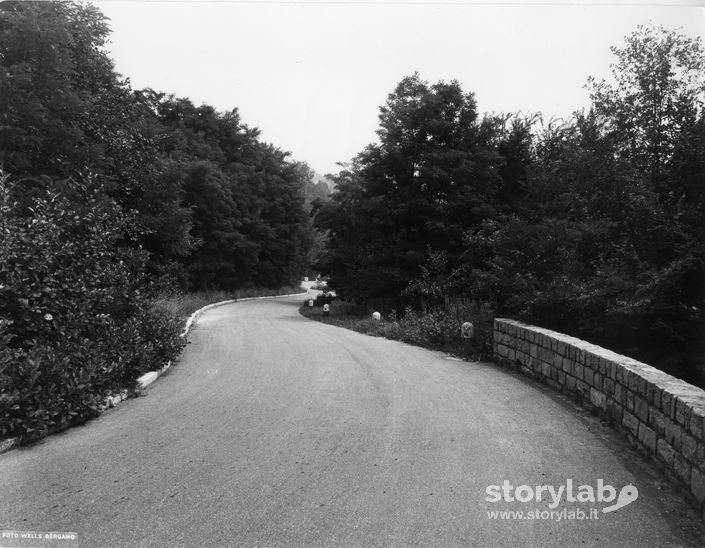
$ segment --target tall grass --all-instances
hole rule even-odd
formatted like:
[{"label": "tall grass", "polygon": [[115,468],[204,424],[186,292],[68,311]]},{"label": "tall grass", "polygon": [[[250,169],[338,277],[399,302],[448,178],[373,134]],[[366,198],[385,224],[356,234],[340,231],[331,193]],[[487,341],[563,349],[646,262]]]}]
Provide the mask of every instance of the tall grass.
[{"label": "tall grass", "polygon": [[[320,307],[309,308],[305,303],[301,310],[302,314],[313,319],[353,330],[370,335],[379,336],[449,353],[471,359],[489,359],[492,354],[493,312],[467,299],[446,299],[442,305],[421,310],[407,308],[401,313],[394,310],[382,315],[382,320],[374,320],[371,316],[372,310],[350,303],[335,300],[331,303],[329,315],[324,315]],[[462,339],[459,334],[463,322],[471,322],[474,326],[474,337],[470,339]]]}]

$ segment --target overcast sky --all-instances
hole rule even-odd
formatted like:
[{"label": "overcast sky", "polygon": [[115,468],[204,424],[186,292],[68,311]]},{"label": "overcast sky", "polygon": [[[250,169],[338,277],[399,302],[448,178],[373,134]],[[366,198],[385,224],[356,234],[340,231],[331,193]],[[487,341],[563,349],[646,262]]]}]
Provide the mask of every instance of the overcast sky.
[{"label": "overcast sky", "polygon": [[379,107],[402,78],[416,71],[428,82],[458,80],[466,91],[475,92],[480,112],[542,112],[545,117],[566,116],[587,104],[588,94],[584,87],[588,76],[607,77],[613,57],[608,47],[620,44],[640,24],[654,23],[705,39],[705,9],[695,1],[528,2],[430,1],[237,1],[132,1],[93,1],[111,21],[112,35],[109,50],[119,73],[130,78],[133,88],[149,87],[211,105],[222,111],[238,108],[244,124],[261,129],[263,139],[292,153],[292,159],[305,161],[321,174],[339,171],[336,162],[346,162],[376,139]]}]

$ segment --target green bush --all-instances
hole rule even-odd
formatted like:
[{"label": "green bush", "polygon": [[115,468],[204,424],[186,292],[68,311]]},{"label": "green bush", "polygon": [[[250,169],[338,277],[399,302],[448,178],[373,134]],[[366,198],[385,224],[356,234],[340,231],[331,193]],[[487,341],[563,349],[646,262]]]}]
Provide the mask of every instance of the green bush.
[{"label": "green bush", "polygon": [[107,393],[132,386],[142,373],[159,367],[178,353],[184,341],[178,337],[180,322],[150,301],[145,274],[146,254],[130,245],[135,225],[132,218],[103,193],[101,185],[95,180],[60,182],[64,192],[48,191],[35,199],[29,209],[11,201],[11,189],[6,177],[0,176],[0,344],[0,435],[31,437],[41,436],[54,427],[95,415]]}]

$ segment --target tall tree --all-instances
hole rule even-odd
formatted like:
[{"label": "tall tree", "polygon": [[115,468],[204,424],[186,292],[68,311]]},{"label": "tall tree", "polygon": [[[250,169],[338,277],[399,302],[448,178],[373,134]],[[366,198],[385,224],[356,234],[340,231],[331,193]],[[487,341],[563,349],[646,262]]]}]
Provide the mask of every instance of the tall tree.
[{"label": "tall tree", "polygon": [[627,215],[622,225],[627,254],[624,260],[612,264],[610,270],[629,280],[628,289],[612,311],[646,336],[633,335],[640,351],[646,350],[682,369],[692,360],[693,353],[673,350],[678,347],[697,349],[695,353],[705,354],[705,341],[702,335],[705,324],[705,287],[701,281],[705,272],[705,242],[702,229],[702,218],[692,214],[702,205],[701,154],[696,151],[701,139],[703,108],[705,101],[705,53],[702,42],[659,27],[640,27],[626,39],[624,48],[612,48],[618,60],[613,70],[613,83],[593,83],[593,99],[595,112],[603,123],[607,135],[614,140],[617,152],[632,168]]},{"label": "tall tree", "polygon": [[495,200],[500,181],[496,171],[499,160],[480,129],[474,95],[464,92],[458,82],[429,84],[415,74],[402,80],[380,109],[379,143],[370,145],[355,158],[350,171],[339,176],[330,204],[323,207],[318,217],[318,226],[329,231],[330,256],[324,259],[321,266],[333,267],[332,260],[344,250],[348,258],[336,263],[333,284],[356,298],[396,299],[414,278],[419,275],[421,266],[428,258],[429,248],[447,251],[450,266],[458,259],[464,230],[494,213]]},{"label": "tall tree", "polygon": [[305,257],[310,244],[307,233],[300,165],[288,161],[288,154],[259,140],[259,132],[242,123],[237,110],[221,113],[207,105],[195,106],[190,100],[151,93],[145,94],[161,125],[158,141],[162,153],[183,175],[182,206],[192,211],[193,229],[190,235],[201,244],[184,261],[192,288],[217,287],[229,289],[253,285],[272,287],[288,284],[303,274]]},{"label": "tall tree", "polygon": [[0,160],[13,178],[33,177],[39,174],[61,177],[74,175],[78,167],[104,168],[107,162],[104,146],[114,109],[110,107],[116,97],[125,93],[113,70],[113,64],[103,49],[109,30],[103,15],[95,7],[68,2],[2,2],[0,6],[0,128]]},{"label": "tall tree", "polygon": [[460,273],[476,297],[490,302],[499,313],[519,316],[537,323],[576,334],[686,377],[696,374],[697,364],[705,358],[705,282],[705,234],[703,230],[702,126],[704,81],[701,42],[658,28],[640,28],[626,39],[625,48],[612,48],[617,58],[612,82],[592,82],[594,107],[563,126],[549,126],[538,138],[521,202],[514,201],[508,215],[468,233],[465,260]]},{"label": "tall tree", "polygon": [[660,183],[681,131],[694,122],[705,101],[705,61],[701,41],[653,25],[640,27],[626,38],[624,46],[610,48],[617,59],[612,68],[612,81],[590,79],[591,95],[596,115],[605,123],[605,128],[616,142],[618,151],[639,169],[647,173],[654,183]]},{"label": "tall tree", "polygon": [[88,173],[99,174],[106,183],[109,194],[124,208],[139,212],[135,219],[142,227],[139,243],[150,251],[152,270],[161,271],[169,263],[189,253],[195,244],[190,237],[190,211],[181,207],[179,182],[169,164],[162,161],[155,141],[160,133],[149,94],[133,94],[127,82],[120,78],[105,50],[109,29],[105,18],[94,6],[72,2],[1,2],[0,8],[0,162],[13,183],[14,198],[29,205],[33,197],[64,184],[71,177],[83,177]]}]

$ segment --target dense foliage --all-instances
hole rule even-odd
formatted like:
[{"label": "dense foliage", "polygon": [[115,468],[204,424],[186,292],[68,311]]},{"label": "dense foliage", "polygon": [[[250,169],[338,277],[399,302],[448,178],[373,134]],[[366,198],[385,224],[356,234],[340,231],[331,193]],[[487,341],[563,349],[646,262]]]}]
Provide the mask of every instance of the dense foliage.
[{"label": "dense foliage", "polygon": [[312,171],[260,139],[258,131],[243,124],[237,110],[221,113],[211,107],[150,90],[134,90],[116,71],[104,48],[110,32],[104,16],[93,6],[76,2],[10,2],[0,4],[0,435],[39,435],[54,427],[95,414],[107,393],[130,386],[141,373],[162,365],[180,350],[178,319],[158,305],[160,292],[193,289],[236,290],[255,286],[275,288],[299,279],[306,269],[317,234],[307,214],[306,195],[314,187]]},{"label": "dense foliage", "polygon": [[501,159],[492,140],[498,136],[492,130],[493,120],[479,120],[473,94],[464,94],[457,82],[429,85],[416,75],[404,79],[390,96],[380,115],[379,143],[371,145],[355,158],[350,168],[337,176],[334,202],[324,205],[317,214],[318,225],[329,232],[329,252],[321,262],[321,268],[332,276],[337,290],[350,296],[391,301],[398,297],[418,274],[430,250],[444,251],[451,266],[457,266],[462,249],[463,233],[486,217],[494,215],[503,190],[500,175]]},{"label": "dense foliage", "polygon": [[0,161],[13,186],[13,198],[29,203],[34,196],[56,186],[55,181],[70,178],[89,170],[105,178],[107,195],[126,210],[134,211],[142,231],[139,242],[149,253],[149,266],[153,274],[172,274],[190,288],[236,288],[253,285],[273,287],[295,280],[307,266],[300,259],[307,254],[312,236],[304,209],[304,189],[313,175],[302,181],[300,165],[287,159],[287,153],[259,140],[259,132],[243,124],[236,109],[222,114],[209,105],[196,106],[189,100],[148,90],[133,90],[116,72],[103,48],[110,32],[102,14],[93,6],[67,2],[5,2],[0,5],[0,120]]},{"label": "dense foliage", "polygon": [[141,374],[161,366],[181,348],[182,342],[178,336],[179,322],[151,306],[146,294],[144,252],[125,245],[124,238],[132,233],[134,220],[92,185],[66,182],[71,194],[48,191],[46,198],[35,198],[29,215],[15,202],[10,201],[10,189],[4,176],[0,185],[0,340],[0,434],[39,435],[54,426],[95,415],[106,394],[130,385]]},{"label": "dense foliage", "polygon": [[449,298],[468,298],[482,310],[515,317],[582,337],[650,363],[695,382],[705,360],[705,119],[703,108],[705,90],[704,53],[700,42],[657,27],[639,27],[615,53],[612,81],[589,81],[593,107],[570,120],[539,125],[540,117],[478,116],[472,94],[464,94],[457,82],[429,85],[416,75],[403,79],[381,109],[379,143],[369,146],[338,176],[336,192],[317,214],[317,225],[329,233],[328,250],[319,265],[342,297],[388,309],[412,306],[435,311]]}]

